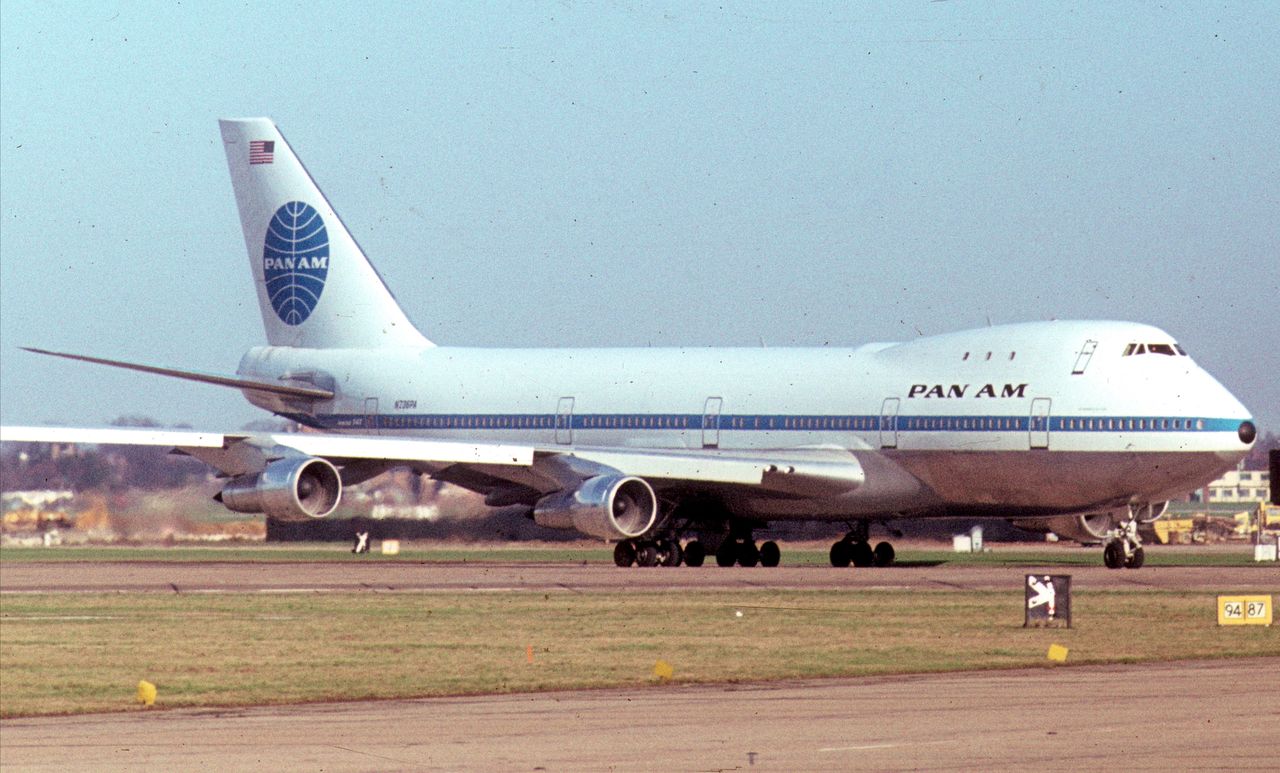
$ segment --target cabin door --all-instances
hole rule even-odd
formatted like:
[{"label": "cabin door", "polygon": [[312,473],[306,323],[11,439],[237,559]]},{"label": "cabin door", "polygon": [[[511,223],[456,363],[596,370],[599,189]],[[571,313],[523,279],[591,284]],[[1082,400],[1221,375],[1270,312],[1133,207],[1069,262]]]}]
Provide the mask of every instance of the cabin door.
[{"label": "cabin door", "polygon": [[1099,343],[1095,340],[1089,339],[1084,342],[1079,352],[1074,367],[1073,365],[1072,375],[1079,375],[1084,373]]},{"label": "cabin door", "polygon": [[702,444],[704,448],[718,448],[720,435],[720,415],[723,401],[721,397],[708,397],[704,406],[702,422]]},{"label": "cabin door", "polygon": [[574,402],[574,397],[560,397],[555,422],[555,443],[568,445],[572,443],[572,433]]},{"label": "cabin door", "polygon": [[1029,426],[1029,441],[1031,449],[1049,449],[1049,432],[1051,408],[1051,398],[1035,398],[1032,403]]},{"label": "cabin door", "polygon": [[364,409],[363,428],[371,434],[378,434],[378,398],[374,397],[367,397],[364,402]]},{"label": "cabin door", "polygon": [[900,402],[899,398],[887,398],[883,402],[879,425],[880,443],[882,448],[896,448],[898,443],[898,412]]}]

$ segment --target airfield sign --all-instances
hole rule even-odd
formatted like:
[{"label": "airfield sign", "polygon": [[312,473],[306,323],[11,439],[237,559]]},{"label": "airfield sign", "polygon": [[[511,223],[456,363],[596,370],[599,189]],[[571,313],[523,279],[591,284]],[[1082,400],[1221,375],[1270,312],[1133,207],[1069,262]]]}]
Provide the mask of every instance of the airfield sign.
[{"label": "airfield sign", "polygon": [[1270,626],[1273,621],[1273,610],[1272,597],[1268,595],[1242,595],[1238,596],[1218,596],[1218,625],[1259,625]]},{"label": "airfield sign", "polygon": [[1027,574],[1025,580],[1025,612],[1024,627],[1071,627],[1071,601],[1070,597],[1071,575]]}]

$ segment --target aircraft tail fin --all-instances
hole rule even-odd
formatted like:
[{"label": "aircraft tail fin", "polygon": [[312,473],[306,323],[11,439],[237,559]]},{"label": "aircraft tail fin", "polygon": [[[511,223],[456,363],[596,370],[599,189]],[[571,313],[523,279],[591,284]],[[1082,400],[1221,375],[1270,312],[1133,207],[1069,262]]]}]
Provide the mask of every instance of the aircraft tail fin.
[{"label": "aircraft tail fin", "polygon": [[324,348],[428,347],[433,345],[412,325],[383,281],[270,118],[220,119],[221,132],[268,341],[273,346]]}]

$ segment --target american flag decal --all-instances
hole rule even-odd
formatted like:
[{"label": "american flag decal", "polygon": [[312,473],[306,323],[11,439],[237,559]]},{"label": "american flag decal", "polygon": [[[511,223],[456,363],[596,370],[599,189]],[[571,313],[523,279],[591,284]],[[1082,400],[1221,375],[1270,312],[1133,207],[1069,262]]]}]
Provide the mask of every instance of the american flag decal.
[{"label": "american flag decal", "polygon": [[262,164],[273,164],[274,141],[266,141],[256,140],[249,143],[249,162],[251,165]]}]

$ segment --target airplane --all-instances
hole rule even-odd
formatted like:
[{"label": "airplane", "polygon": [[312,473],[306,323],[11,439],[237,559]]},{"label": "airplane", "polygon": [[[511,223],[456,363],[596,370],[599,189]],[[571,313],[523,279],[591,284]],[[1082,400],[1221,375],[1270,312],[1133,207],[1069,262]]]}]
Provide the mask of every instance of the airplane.
[{"label": "airplane", "polygon": [[345,489],[397,466],[481,493],[489,506],[524,506],[535,523],[612,541],[618,566],[701,566],[709,555],[721,566],[778,566],[782,551],[773,540],[757,545],[754,535],[774,521],[813,520],[843,524],[848,532],[829,549],[833,567],[889,566],[896,554],[888,540],[871,546],[870,525],[917,518],[995,517],[1081,541],[1102,541],[1105,566],[1139,568],[1145,560],[1137,525],[1161,518],[1168,501],[1232,469],[1251,448],[1258,431],[1248,410],[1165,332],[1149,325],[1114,321],[1044,321],[1005,325],[852,348],[676,348],[504,349],[437,346],[414,326],[274,123],[265,117],[219,121],[267,341],[244,354],[234,377],[37,349],[39,353],[239,389],[251,404],[308,428],[300,433],[214,432],[38,427],[0,427],[1,440],[169,446],[214,466],[225,481],[215,498],[230,510],[295,521],[333,514]]}]

